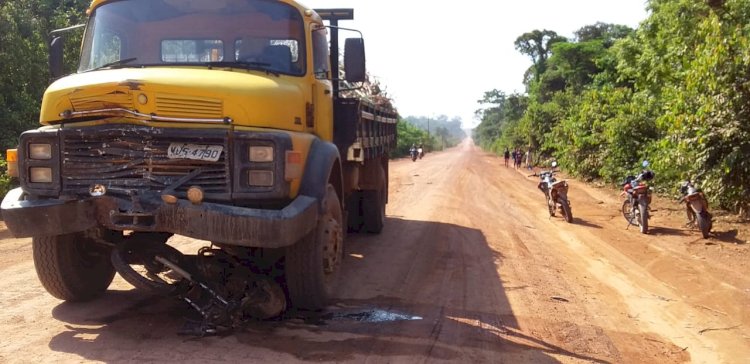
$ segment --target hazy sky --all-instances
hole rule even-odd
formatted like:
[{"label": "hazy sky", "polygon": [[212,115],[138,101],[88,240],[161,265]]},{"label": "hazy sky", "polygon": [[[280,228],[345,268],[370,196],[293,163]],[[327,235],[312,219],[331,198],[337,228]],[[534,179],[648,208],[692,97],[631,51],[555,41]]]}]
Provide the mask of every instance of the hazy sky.
[{"label": "hazy sky", "polygon": [[522,76],[531,64],[530,59],[515,50],[513,43],[519,35],[537,29],[548,29],[570,38],[575,30],[598,21],[626,25],[635,28],[646,18],[645,0],[522,0],[516,1],[492,0],[434,1],[402,0],[300,0],[307,6],[314,8],[355,8],[355,21],[341,21],[339,26],[356,28],[364,32],[368,71],[379,79],[393,98],[401,116],[427,116],[444,114],[461,117],[466,127],[475,125],[474,112],[479,106],[477,102],[486,91],[496,88],[506,92],[523,91]]}]

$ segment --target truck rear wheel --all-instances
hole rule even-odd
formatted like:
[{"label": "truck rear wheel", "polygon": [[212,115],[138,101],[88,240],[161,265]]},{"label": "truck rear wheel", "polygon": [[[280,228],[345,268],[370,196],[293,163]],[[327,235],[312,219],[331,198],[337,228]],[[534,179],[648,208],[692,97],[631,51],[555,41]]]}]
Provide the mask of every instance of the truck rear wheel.
[{"label": "truck rear wheel", "polygon": [[289,299],[293,307],[311,310],[316,310],[324,308],[333,294],[338,284],[343,256],[344,233],[343,219],[340,201],[333,186],[329,184],[324,199],[324,213],[319,217],[316,229],[298,242],[287,249],[285,261],[285,274]]},{"label": "truck rear wheel", "polygon": [[380,178],[381,178],[380,188],[376,190],[363,190],[362,204],[363,224],[365,232],[370,233],[379,234],[383,229],[385,217],[385,210],[387,198],[387,184],[385,180],[385,174],[381,168]]},{"label": "truck rear wheel", "polygon": [[362,210],[362,191],[358,191],[354,190],[351,194],[346,200],[347,220],[347,228],[349,232],[359,232],[362,228],[363,223]]},{"label": "truck rear wheel", "polygon": [[115,271],[110,261],[110,249],[85,238],[81,233],[45,237],[33,237],[32,242],[33,259],[38,278],[46,290],[54,297],[68,301],[86,301],[97,297],[106,291],[113,279]]},{"label": "truck rear wheel", "polygon": [[379,190],[371,190],[363,191],[363,204],[362,208],[363,216],[363,225],[365,232],[377,234],[382,231],[384,225],[385,213],[385,204],[384,189]]}]

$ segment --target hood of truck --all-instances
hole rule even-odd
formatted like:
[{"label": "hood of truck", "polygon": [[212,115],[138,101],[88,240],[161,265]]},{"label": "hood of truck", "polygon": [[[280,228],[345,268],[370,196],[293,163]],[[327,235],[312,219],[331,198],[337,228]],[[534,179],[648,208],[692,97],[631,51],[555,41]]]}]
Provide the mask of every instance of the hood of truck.
[{"label": "hood of truck", "polygon": [[56,81],[45,91],[40,118],[41,124],[53,124],[67,121],[62,115],[110,109],[124,109],[147,115],[179,119],[217,120],[231,118],[233,125],[275,128],[302,132],[306,111],[306,101],[302,77],[276,76],[257,71],[186,68],[155,67],[151,68],[132,68],[96,71],[71,75]]}]

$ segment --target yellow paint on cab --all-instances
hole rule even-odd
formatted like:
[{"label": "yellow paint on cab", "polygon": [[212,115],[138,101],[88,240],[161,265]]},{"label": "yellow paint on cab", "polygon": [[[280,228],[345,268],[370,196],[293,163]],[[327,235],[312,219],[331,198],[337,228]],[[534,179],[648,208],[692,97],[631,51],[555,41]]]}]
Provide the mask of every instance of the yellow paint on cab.
[{"label": "yellow paint on cab", "polygon": [[121,108],[158,116],[213,119],[231,118],[235,125],[275,128],[294,131],[304,131],[304,125],[306,96],[305,83],[302,77],[268,75],[264,72],[235,69],[216,69],[185,67],[151,67],[102,70],[82,73],[63,78],[53,83],[45,92],[39,121],[43,124],[50,124],[62,121],[64,112],[89,111],[110,108]]}]

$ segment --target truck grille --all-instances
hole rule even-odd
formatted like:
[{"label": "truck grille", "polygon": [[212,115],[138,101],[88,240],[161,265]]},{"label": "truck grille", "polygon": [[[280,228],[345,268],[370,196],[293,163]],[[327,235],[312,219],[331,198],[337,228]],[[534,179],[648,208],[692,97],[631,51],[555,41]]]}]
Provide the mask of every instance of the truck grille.
[{"label": "truck grille", "polygon": [[[230,176],[228,162],[226,158],[229,148],[225,132],[200,131],[200,134],[194,132],[189,135],[183,130],[156,129],[144,127],[127,126],[116,128],[92,128],[63,131],[62,154],[63,158],[61,175],[63,192],[70,194],[88,194],[91,185],[100,184],[111,190],[149,190],[161,192],[181,178],[197,169],[201,169],[199,174],[175,189],[178,193],[186,191],[190,186],[200,186],[206,194],[222,194],[230,192]],[[184,143],[223,146],[223,151],[217,162],[168,158],[167,151],[171,143]]]},{"label": "truck grille", "polygon": [[224,118],[223,107],[221,100],[208,99],[204,98],[181,96],[175,96],[159,94],[156,99],[156,114],[160,116],[190,118],[215,118],[219,119]]}]

